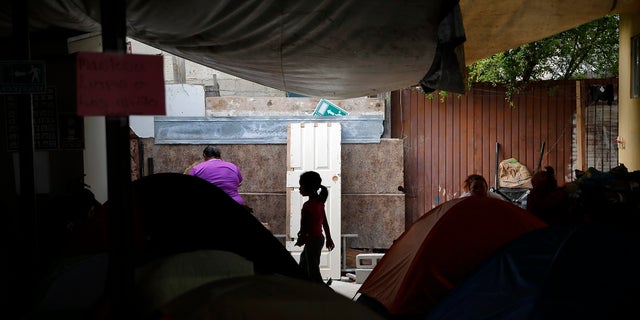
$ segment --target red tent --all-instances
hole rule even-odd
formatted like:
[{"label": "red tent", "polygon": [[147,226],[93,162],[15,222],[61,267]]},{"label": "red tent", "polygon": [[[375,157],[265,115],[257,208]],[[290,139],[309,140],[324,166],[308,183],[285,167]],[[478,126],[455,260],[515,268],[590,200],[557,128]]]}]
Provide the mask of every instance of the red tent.
[{"label": "red tent", "polygon": [[458,283],[471,271],[495,251],[512,240],[530,231],[547,226],[542,221],[525,210],[509,202],[491,198],[471,196],[446,202],[426,213],[410,226],[393,244],[362,285],[359,291],[364,299],[372,299],[380,303],[390,315],[424,315],[440,301]]}]

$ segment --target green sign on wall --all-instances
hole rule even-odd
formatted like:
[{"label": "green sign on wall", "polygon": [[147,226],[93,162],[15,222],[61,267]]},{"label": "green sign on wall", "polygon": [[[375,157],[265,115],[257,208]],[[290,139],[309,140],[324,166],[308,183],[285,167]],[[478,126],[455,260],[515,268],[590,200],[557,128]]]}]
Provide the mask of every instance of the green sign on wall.
[{"label": "green sign on wall", "polygon": [[349,113],[336,105],[322,98],[317,105],[314,111],[313,116],[347,116]]},{"label": "green sign on wall", "polygon": [[45,70],[45,65],[43,61],[0,61],[0,94],[22,94],[43,93],[46,91]]}]

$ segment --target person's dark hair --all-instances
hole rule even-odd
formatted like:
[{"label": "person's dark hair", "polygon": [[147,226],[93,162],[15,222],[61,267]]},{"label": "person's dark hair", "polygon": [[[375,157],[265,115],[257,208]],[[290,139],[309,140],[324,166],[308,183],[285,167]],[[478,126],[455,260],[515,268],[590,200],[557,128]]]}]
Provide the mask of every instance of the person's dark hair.
[{"label": "person's dark hair", "polygon": [[470,174],[464,181],[464,189],[467,191],[471,191],[470,188],[473,182],[476,181],[483,181],[485,185],[489,186],[488,185],[485,178],[481,175],[477,174]]},{"label": "person's dark hair", "polygon": [[[321,184],[322,180],[321,176],[317,172],[313,171],[308,171],[301,174],[299,182],[301,186],[302,186],[308,191],[319,196],[317,197],[324,203],[328,197],[328,190],[325,186]],[[320,189],[320,193],[318,195],[318,189]]]},{"label": "person's dark hair", "polygon": [[215,158],[219,159],[221,157],[221,153],[219,149],[215,146],[208,146],[204,149],[203,154],[204,156],[208,158]]}]

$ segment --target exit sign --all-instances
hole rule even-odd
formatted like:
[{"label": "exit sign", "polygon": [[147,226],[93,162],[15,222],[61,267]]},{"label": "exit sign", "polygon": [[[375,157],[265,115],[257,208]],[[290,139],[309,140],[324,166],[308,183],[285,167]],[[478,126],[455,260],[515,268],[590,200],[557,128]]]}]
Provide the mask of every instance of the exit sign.
[{"label": "exit sign", "polygon": [[325,99],[321,99],[317,105],[314,111],[313,116],[347,116],[349,113],[336,105]]},{"label": "exit sign", "polygon": [[44,61],[0,61],[0,94],[21,94],[42,93],[46,92],[46,88],[45,65]]}]

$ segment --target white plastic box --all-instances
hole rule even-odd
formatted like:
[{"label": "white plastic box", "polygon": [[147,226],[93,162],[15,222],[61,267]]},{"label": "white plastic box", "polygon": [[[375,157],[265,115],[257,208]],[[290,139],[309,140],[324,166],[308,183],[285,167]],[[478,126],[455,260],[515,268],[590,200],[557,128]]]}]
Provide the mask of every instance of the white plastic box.
[{"label": "white plastic box", "polygon": [[362,253],[356,255],[356,268],[361,269],[372,269],[376,266],[378,262],[384,255],[383,253]]},{"label": "white plastic box", "polygon": [[379,253],[364,253],[356,255],[356,283],[363,283],[377,264],[384,255],[385,254]]}]

